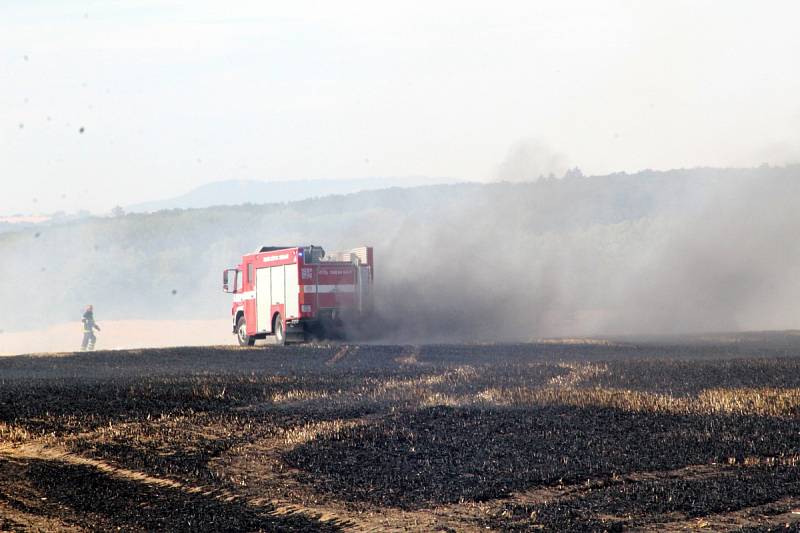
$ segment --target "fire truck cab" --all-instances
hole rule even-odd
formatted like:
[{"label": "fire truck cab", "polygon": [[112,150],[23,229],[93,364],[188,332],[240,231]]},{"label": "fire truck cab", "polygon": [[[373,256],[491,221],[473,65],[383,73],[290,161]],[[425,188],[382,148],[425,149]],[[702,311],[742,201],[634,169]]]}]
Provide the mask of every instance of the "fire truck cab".
[{"label": "fire truck cab", "polygon": [[372,310],[373,248],[365,247],[328,254],[320,246],[299,246],[293,247],[265,246],[252,253],[243,255],[240,265],[223,271],[223,291],[234,294],[231,311],[233,332],[242,346],[252,346],[256,339],[273,336],[277,344],[284,344],[288,341],[342,336],[351,327],[356,327]]}]

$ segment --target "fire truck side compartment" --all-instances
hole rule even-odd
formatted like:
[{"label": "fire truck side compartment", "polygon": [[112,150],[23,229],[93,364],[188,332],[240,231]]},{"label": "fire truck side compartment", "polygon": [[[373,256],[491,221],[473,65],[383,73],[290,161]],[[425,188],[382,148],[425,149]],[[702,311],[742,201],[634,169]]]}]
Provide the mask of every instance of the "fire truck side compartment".
[{"label": "fire truck side compartment", "polygon": [[256,270],[256,297],[257,307],[256,311],[257,323],[257,332],[272,333],[271,314],[270,315],[272,299],[271,286],[271,267],[265,268],[260,268]]},{"label": "fire truck side compartment", "polygon": [[290,319],[299,318],[300,314],[299,303],[299,295],[298,264],[293,264],[284,266],[285,294],[285,310],[286,316],[283,318]]}]

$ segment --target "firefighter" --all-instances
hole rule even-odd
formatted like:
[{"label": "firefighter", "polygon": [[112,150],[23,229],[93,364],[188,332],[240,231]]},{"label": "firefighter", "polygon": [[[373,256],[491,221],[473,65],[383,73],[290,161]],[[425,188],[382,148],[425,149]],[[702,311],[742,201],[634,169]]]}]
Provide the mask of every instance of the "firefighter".
[{"label": "firefighter", "polygon": [[81,346],[82,351],[93,350],[96,341],[96,337],[94,333],[94,330],[100,331],[100,327],[95,323],[93,313],[93,305],[88,305],[82,317],[84,335]]}]

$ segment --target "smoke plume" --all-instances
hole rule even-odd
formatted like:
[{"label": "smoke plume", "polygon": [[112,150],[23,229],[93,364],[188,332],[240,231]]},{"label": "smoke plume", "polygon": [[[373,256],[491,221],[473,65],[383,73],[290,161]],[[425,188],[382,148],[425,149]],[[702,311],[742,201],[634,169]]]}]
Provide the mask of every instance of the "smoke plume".
[{"label": "smoke plume", "polygon": [[566,160],[564,156],[554,151],[543,142],[535,139],[526,138],[516,141],[509,149],[504,159],[498,167],[496,177],[502,181],[517,182],[532,181],[544,177],[562,176],[567,167]]}]

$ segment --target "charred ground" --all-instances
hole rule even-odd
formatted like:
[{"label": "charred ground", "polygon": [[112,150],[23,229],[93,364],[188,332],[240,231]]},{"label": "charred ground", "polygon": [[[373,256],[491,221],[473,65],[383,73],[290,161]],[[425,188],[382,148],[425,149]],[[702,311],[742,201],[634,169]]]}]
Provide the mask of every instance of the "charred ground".
[{"label": "charred ground", "polygon": [[515,344],[402,346],[334,345],[252,348],[185,348],[1,358],[0,368],[0,530],[328,530],[380,528],[442,530],[552,530],[679,529],[701,526],[722,530],[783,528],[800,516],[791,514],[800,492],[800,337],[788,334],[712,338]]}]

